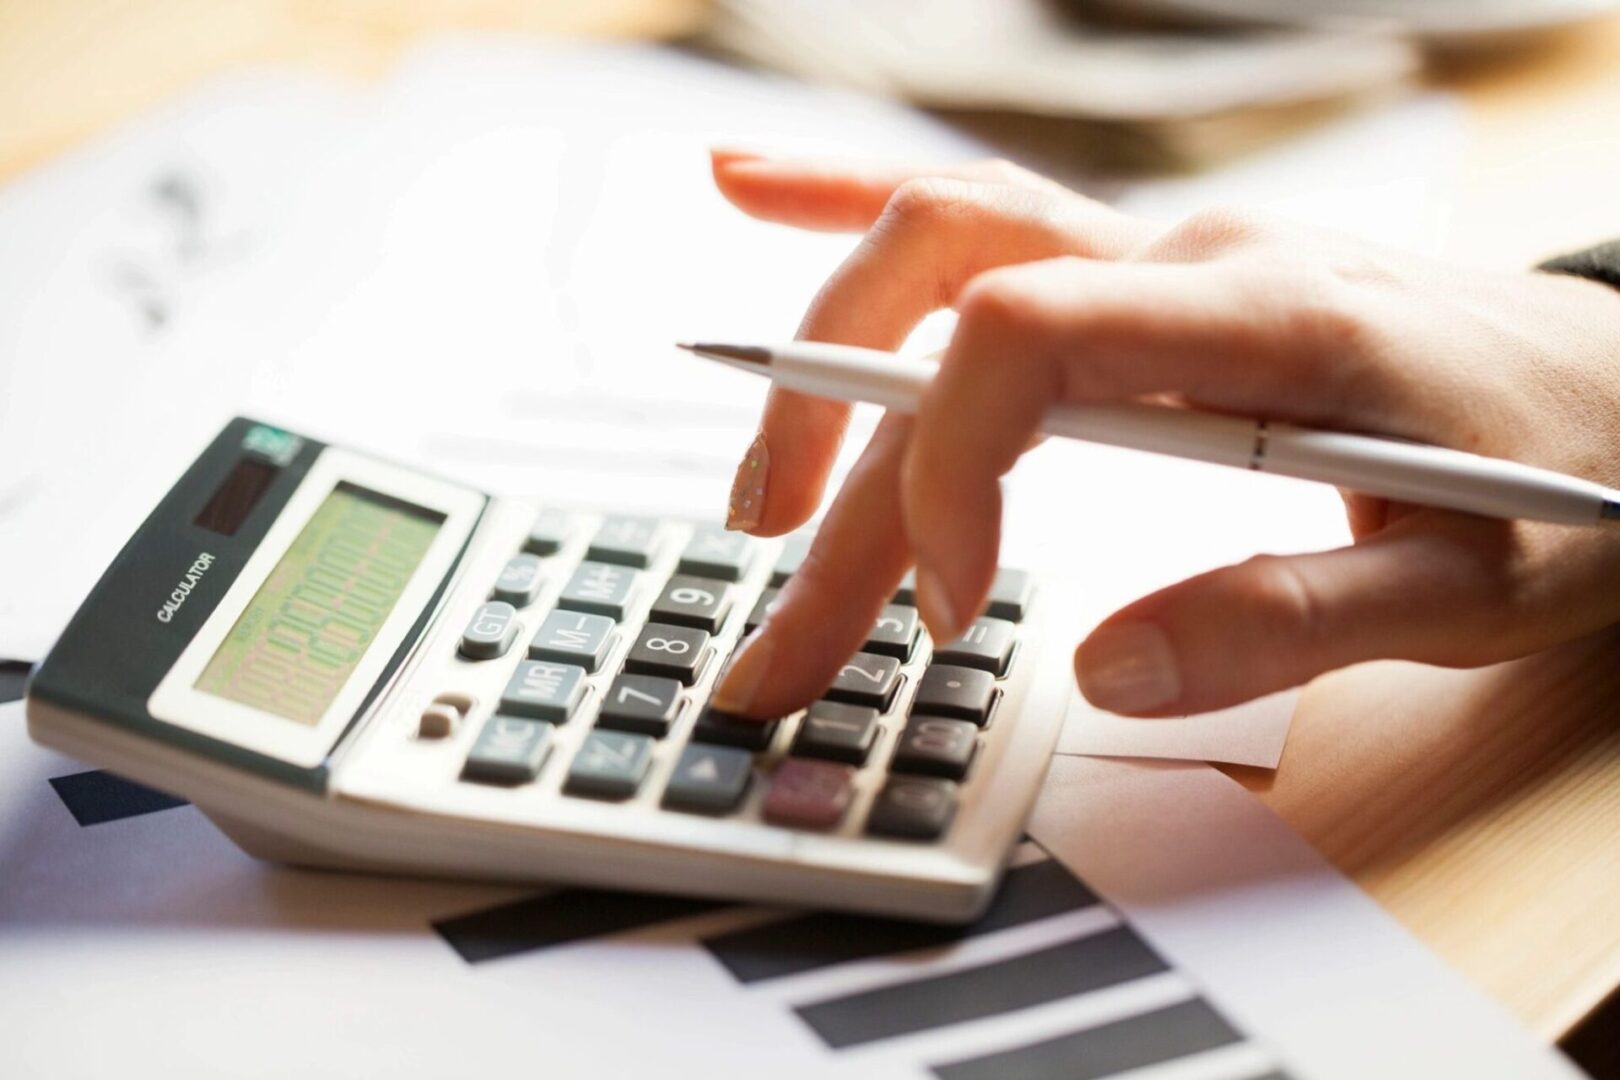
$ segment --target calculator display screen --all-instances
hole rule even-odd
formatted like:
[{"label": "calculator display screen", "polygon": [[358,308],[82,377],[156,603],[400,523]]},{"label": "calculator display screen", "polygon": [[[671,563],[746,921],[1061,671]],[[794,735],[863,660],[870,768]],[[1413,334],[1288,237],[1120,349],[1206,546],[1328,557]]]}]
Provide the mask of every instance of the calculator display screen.
[{"label": "calculator display screen", "polygon": [[257,591],[196,680],[195,688],[307,726],[319,722],[386,622],[445,520],[445,515],[342,482],[320,504]]}]

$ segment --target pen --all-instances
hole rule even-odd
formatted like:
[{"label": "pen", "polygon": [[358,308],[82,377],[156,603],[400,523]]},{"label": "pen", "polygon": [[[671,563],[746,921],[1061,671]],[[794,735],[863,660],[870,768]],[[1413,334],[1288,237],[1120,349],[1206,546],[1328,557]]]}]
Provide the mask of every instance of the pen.
[{"label": "pen", "polygon": [[[1282,423],[1136,403],[1060,404],[1048,409],[1040,429],[1046,434],[1314,481],[1389,499],[1497,517],[1587,526],[1620,525],[1620,492],[1580,478],[1510,461],[1397,439],[1310,429]],[[772,379],[776,385],[819,397],[876,404],[900,413],[914,413],[935,371],[933,363],[877,350],[818,342],[795,342],[777,346],[700,343],[679,345],[697,355]]]}]

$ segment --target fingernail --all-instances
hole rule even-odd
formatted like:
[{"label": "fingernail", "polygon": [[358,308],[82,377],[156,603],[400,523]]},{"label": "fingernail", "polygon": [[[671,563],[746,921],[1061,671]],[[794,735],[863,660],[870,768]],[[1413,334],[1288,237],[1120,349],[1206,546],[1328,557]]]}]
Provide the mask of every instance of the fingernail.
[{"label": "fingernail", "polygon": [[722,674],[710,699],[710,705],[718,711],[746,716],[766,678],[774,646],[771,642],[762,638],[760,630],[756,629],[741,645]]},{"label": "fingernail", "polygon": [[937,643],[954,639],[960,631],[954,610],[942,578],[934,571],[919,568],[916,573],[916,597],[920,615]]},{"label": "fingernail", "polygon": [[711,159],[718,164],[726,165],[764,160],[763,155],[755,151],[735,147],[713,146],[710,149]]},{"label": "fingernail", "polygon": [[1154,624],[1139,621],[1119,623],[1099,629],[1080,647],[1077,665],[1077,680],[1084,695],[1092,704],[1109,711],[1131,713],[1159,708],[1178,699],[1181,693],[1181,679],[1172,647],[1165,632]]},{"label": "fingernail", "polygon": [[748,531],[758,526],[761,520],[769,466],[769,453],[762,433],[756,435],[737,470],[730,493],[726,526],[728,530]]}]

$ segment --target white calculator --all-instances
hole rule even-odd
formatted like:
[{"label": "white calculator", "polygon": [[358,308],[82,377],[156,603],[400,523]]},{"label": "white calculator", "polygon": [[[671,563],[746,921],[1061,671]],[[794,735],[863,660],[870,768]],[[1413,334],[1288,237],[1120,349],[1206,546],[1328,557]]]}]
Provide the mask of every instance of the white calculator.
[{"label": "white calculator", "polygon": [[931,642],[904,587],[822,699],[801,713],[764,724],[720,714],[705,703],[725,660],[794,571],[805,541],[765,542],[690,521],[577,512],[501,497],[243,418],[230,423],[165,497],[111,565],[30,683],[27,710],[35,740],[194,802],[246,851],[270,860],[355,870],[560,882],[857,910],[941,921],[969,921],[987,906],[1034,800],[1071,694],[1067,650],[1040,650],[1041,596],[1026,573],[1001,571],[986,611],[957,642]]}]

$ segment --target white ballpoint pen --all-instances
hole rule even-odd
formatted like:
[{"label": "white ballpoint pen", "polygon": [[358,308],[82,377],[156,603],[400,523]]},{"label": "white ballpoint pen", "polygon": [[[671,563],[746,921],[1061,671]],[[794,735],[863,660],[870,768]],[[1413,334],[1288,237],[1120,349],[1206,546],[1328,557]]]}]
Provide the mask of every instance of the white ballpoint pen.
[{"label": "white ballpoint pen", "polygon": [[[1369,495],[1499,518],[1535,520],[1577,526],[1620,525],[1620,492],[1583,479],[1510,461],[1396,439],[1311,429],[1285,424],[1149,404],[1057,404],[1048,409],[1040,429],[1047,434],[1320,482]],[[821,397],[876,404],[897,412],[914,413],[937,368],[932,363],[877,350],[817,342],[796,342],[775,346],[698,343],[679,346],[698,355],[769,378],[778,386]]]}]

